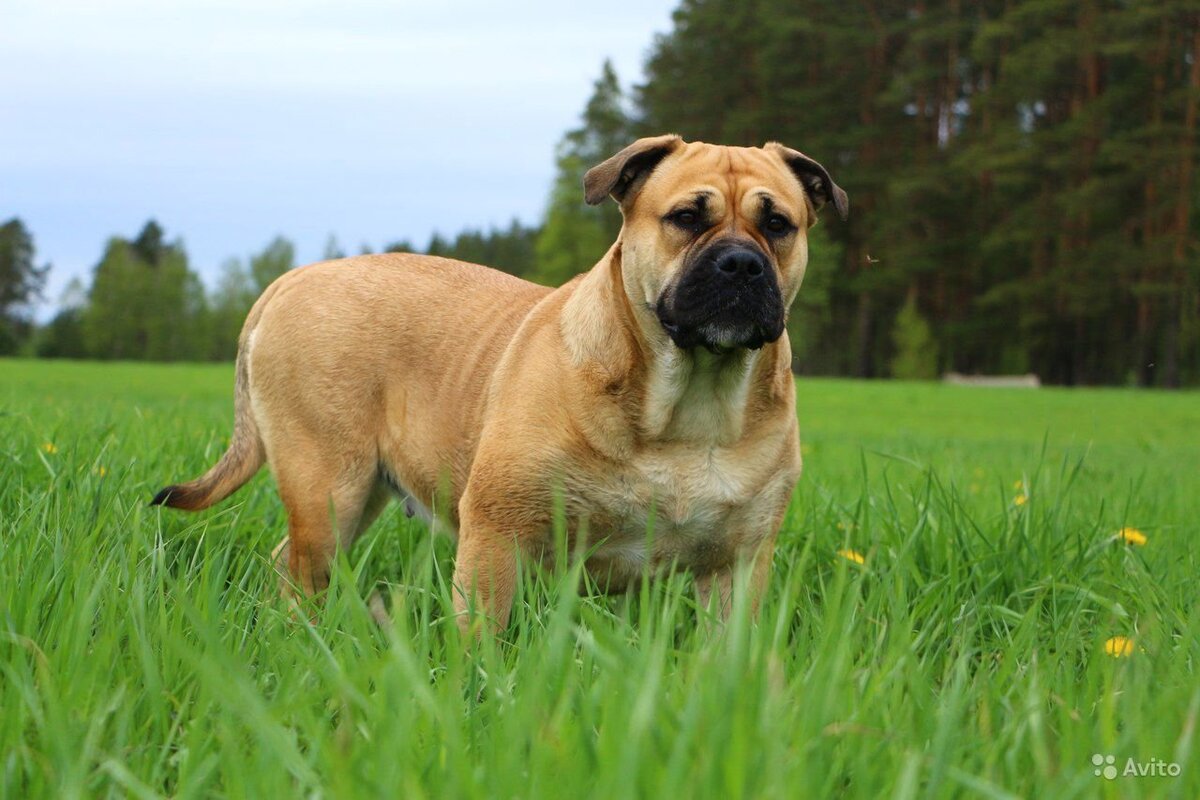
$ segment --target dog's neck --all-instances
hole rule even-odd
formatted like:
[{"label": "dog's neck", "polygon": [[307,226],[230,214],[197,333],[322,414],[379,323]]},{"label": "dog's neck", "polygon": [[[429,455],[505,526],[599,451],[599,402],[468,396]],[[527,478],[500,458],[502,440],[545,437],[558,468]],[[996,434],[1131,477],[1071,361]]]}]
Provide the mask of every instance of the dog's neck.
[{"label": "dog's neck", "polygon": [[599,378],[608,392],[620,391],[638,402],[631,404],[634,425],[643,441],[680,442],[725,446],[734,444],[743,434],[756,366],[767,349],[755,351],[745,349],[718,355],[699,348],[684,350],[677,347],[663,330],[652,308],[632,304],[622,282],[620,245],[619,241],[592,270],[580,278],[562,314],[562,333],[573,365]]},{"label": "dog's neck", "polygon": [[642,428],[651,438],[730,445],[742,437],[752,375],[759,356],[759,351],[742,350],[723,355],[714,355],[703,349],[684,351],[669,343],[650,363],[644,392]]}]

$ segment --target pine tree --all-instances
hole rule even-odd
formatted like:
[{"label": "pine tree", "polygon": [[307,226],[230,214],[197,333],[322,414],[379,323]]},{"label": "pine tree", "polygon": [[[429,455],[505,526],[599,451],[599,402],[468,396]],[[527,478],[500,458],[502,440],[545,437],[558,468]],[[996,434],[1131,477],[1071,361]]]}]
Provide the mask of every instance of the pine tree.
[{"label": "pine tree", "polygon": [[892,330],[892,337],[896,351],[890,365],[892,376],[898,379],[911,380],[931,380],[937,377],[938,357],[938,347],[928,323],[917,308],[916,297],[914,292],[896,316]]},{"label": "pine tree", "polygon": [[36,265],[36,253],[33,238],[20,219],[14,218],[0,225],[0,356],[15,353],[23,341],[29,336],[31,329],[31,304],[39,298],[49,269],[48,265],[40,267]]},{"label": "pine tree", "polygon": [[612,202],[590,207],[583,202],[582,180],[586,171],[621,149],[634,138],[619,80],[610,62],[606,61],[583,112],[581,126],[567,133],[559,144],[556,159],[557,173],[550,197],[544,225],[536,243],[536,268],[531,279],[550,285],[561,284],[576,274],[591,268],[603,255],[616,238],[621,226],[620,210]]}]

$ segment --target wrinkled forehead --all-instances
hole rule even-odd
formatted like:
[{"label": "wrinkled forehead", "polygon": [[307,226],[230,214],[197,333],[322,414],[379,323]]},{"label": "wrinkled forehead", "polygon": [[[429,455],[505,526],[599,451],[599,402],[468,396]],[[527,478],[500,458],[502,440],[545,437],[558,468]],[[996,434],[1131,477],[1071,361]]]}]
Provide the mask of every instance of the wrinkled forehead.
[{"label": "wrinkled forehead", "polygon": [[659,165],[647,182],[641,198],[653,213],[685,201],[691,197],[706,196],[709,205],[717,207],[721,214],[758,204],[765,198],[782,207],[801,214],[805,205],[803,190],[799,181],[782,160],[759,148],[717,146],[700,143],[689,143]]}]

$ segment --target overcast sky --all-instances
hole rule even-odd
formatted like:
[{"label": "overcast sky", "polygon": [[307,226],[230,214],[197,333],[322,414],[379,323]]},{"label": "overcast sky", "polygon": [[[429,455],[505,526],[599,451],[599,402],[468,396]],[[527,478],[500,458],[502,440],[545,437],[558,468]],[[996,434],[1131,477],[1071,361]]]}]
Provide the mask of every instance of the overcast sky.
[{"label": "overcast sky", "polygon": [[432,232],[539,219],[553,173],[553,148],[561,134],[575,123],[605,57],[611,57],[625,85],[640,81],[642,61],[656,33],[667,31],[675,0],[609,0],[598,2],[452,0],[447,2],[274,0],[0,0],[0,220],[19,215],[34,234],[40,260],[54,263],[47,295],[53,306],[71,276],[88,276],[109,234],[132,236],[151,215],[185,243],[194,267],[210,282],[223,259],[257,250],[278,232],[295,240],[302,262],[318,258],[330,233],[350,252],[405,237],[422,246]]}]

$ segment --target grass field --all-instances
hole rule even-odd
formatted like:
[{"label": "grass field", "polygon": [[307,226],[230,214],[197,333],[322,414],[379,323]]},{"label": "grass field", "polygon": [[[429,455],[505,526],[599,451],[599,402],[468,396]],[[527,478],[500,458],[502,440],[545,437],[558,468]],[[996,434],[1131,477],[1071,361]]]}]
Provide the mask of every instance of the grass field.
[{"label": "grass field", "polygon": [[[579,596],[574,571],[530,575],[504,642],[465,654],[447,614],[452,546],[393,508],[340,564],[328,602],[315,625],[296,619],[276,599],[267,553],[284,531],[282,509],[266,472],[226,503],[198,516],[146,507],[154,489],[202,471],[222,452],[231,419],[232,367],[0,362],[0,792],[3,796],[472,797],[1195,797],[1200,796],[1200,560],[1196,540],[1200,501],[1200,396],[1115,390],[991,390],[931,385],[801,380],[798,393],[806,468],[780,539],[770,593],[757,625],[739,613],[723,628],[696,609],[688,579],[678,576],[626,597]],[[1096,777],[1096,753],[1164,774],[1174,762],[1180,775]],[[361,600],[377,584],[390,596],[394,627],[376,627]],[[1105,652],[1116,635],[1132,639],[1126,655]],[[1145,535],[1141,545],[1116,538],[1128,526]]]}]

